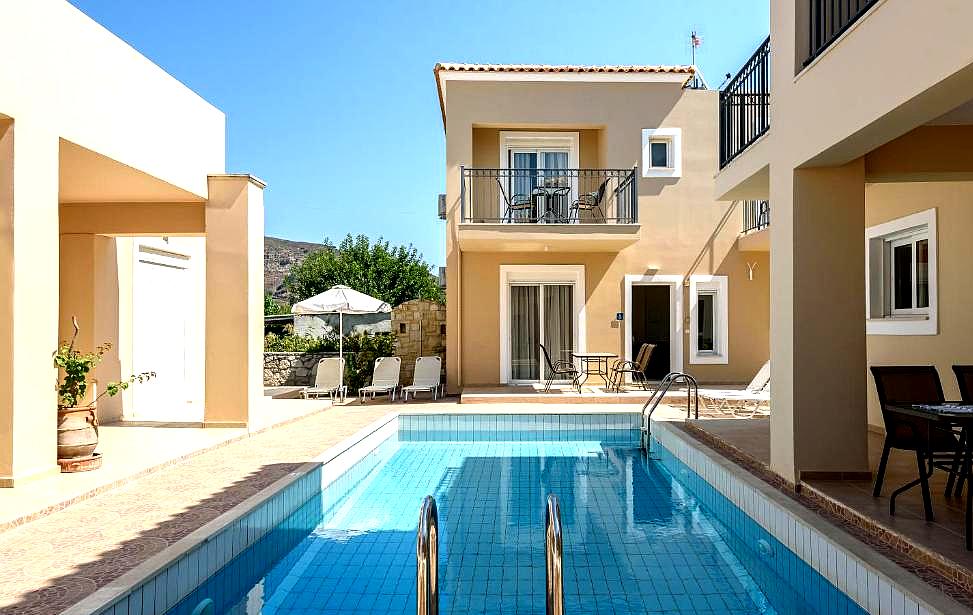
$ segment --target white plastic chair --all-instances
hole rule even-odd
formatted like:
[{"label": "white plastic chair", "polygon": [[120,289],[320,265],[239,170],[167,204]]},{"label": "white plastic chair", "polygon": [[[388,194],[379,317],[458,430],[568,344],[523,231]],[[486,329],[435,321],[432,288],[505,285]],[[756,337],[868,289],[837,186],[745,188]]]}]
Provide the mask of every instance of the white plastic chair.
[{"label": "white plastic chair", "polygon": [[391,402],[395,400],[396,392],[399,386],[399,381],[401,365],[401,359],[398,357],[380,357],[376,359],[373,373],[372,384],[359,389],[359,402],[363,404],[366,396],[370,393],[373,400],[377,394],[388,394]]},{"label": "white plastic chair", "polygon": [[770,361],[768,360],[756,374],[749,384],[742,390],[729,390],[700,392],[700,396],[706,406],[718,412],[740,417],[751,417],[758,414],[763,415],[769,413],[766,409],[770,402]]},{"label": "white plastic chair", "polygon": [[411,392],[415,398],[417,392],[430,392],[433,400],[438,399],[443,385],[441,383],[441,358],[438,356],[428,356],[426,357],[418,357],[416,360],[413,378],[413,384],[403,388],[404,401],[408,401],[409,395]]},{"label": "white plastic chair", "polygon": [[337,395],[343,402],[347,394],[347,388],[343,383],[343,378],[345,363],[343,358],[333,357],[326,357],[318,361],[314,386],[305,388],[302,392],[303,399],[309,399],[328,395],[333,403]]}]

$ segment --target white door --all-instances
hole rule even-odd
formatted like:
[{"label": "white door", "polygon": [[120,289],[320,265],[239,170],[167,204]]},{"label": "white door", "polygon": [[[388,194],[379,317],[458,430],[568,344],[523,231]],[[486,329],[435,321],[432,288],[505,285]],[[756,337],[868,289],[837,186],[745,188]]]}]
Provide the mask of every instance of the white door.
[{"label": "white door", "polygon": [[164,255],[137,246],[133,275],[133,372],[137,374],[148,371],[155,372],[157,376],[148,382],[133,386],[131,419],[149,421],[198,421],[202,418],[195,415],[191,402],[190,379],[187,375],[189,342],[189,310],[193,304],[189,259],[176,255]]}]

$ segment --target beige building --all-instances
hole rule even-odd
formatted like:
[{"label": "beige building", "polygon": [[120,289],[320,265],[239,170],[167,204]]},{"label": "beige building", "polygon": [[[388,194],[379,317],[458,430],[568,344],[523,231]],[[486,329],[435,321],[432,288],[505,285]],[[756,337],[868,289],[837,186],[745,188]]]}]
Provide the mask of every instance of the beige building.
[{"label": "beige building", "polygon": [[7,60],[0,65],[0,324],[0,487],[17,484],[58,471],[55,461],[55,371],[50,358],[59,340],[70,337],[72,316],[82,325],[78,344],[86,349],[108,340],[115,346],[95,376],[104,383],[144,369],[158,372],[158,380],[99,406],[102,421],[123,418],[204,422],[208,425],[244,425],[261,394],[263,216],[262,183],[249,175],[225,174],[225,115],[64,0],[38,0],[5,6],[0,51]]},{"label": "beige building", "polygon": [[716,177],[716,199],[769,199],[774,216],[763,242],[771,261],[770,353],[772,361],[771,467],[794,482],[821,473],[868,473],[867,430],[885,431],[868,365],[936,365],[949,400],[959,397],[950,365],[973,363],[973,291],[968,270],[973,257],[973,162],[970,145],[973,126],[973,45],[966,28],[973,18],[973,3],[962,0],[927,2],[892,0],[826,3],[782,0],[772,2],[770,37],[721,95],[721,169]]},{"label": "beige building", "polygon": [[758,221],[760,204],[718,201],[713,193],[713,178],[718,170],[718,92],[685,87],[695,74],[692,67],[638,66],[584,67],[438,64],[435,70],[446,135],[447,301],[447,377],[452,393],[471,386],[539,382],[546,376],[540,344],[549,350],[552,360],[570,360],[571,351],[608,352],[631,360],[643,343],[656,344],[648,376],[660,378],[670,371],[688,371],[707,382],[747,383],[769,355],[769,264],[767,250],[741,243],[742,220]]}]

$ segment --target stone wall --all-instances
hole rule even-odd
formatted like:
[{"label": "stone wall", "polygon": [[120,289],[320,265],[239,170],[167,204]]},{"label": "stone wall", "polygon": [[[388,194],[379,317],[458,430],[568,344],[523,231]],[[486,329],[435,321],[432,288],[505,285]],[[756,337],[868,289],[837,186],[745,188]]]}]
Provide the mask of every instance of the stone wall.
[{"label": "stone wall", "polygon": [[396,339],[395,352],[402,360],[401,382],[406,385],[412,383],[416,357],[437,355],[441,357],[443,366],[443,382],[445,382],[446,312],[445,306],[430,300],[417,299],[403,303],[393,309],[391,321],[391,329]]},{"label": "stone wall", "polygon": [[320,359],[325,357],[338,356],[333,352],[318,352],[308,353],[286,352],[264,352],[263,386],[311,386],[314,380],[317,364]]}]

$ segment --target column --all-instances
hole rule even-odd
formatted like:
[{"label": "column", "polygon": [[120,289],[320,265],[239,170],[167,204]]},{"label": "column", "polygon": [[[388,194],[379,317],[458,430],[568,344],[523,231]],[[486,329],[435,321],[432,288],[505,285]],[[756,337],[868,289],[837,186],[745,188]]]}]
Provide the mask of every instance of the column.
[{"label": "column", "polygon": [[56,397],[53,385],[56,375],[51,356],[58,342],[58,138],[42,127],[2,118],[0,122],[0,487],[10,487],[57,472],[56,457]]},{"label": "column", "polygon": [[205,209],[206,255],[205,409],[204,420],[206,426],[242,427],[247,425],[262,401],[263,305],[263,232],[264,228],[263,183],[248,175],[220,175],[209,177],[209,199]]},{"label": "column", "polygon": [[841,167],[801,169],[771,168],[771,201],[775,210],[771,230],[771,363],[772,371],[771,468],[792,482],[813,477],[865,476],[869,472],[867,456],[866,349],[864,314],[864,164],[862,158]]}]

